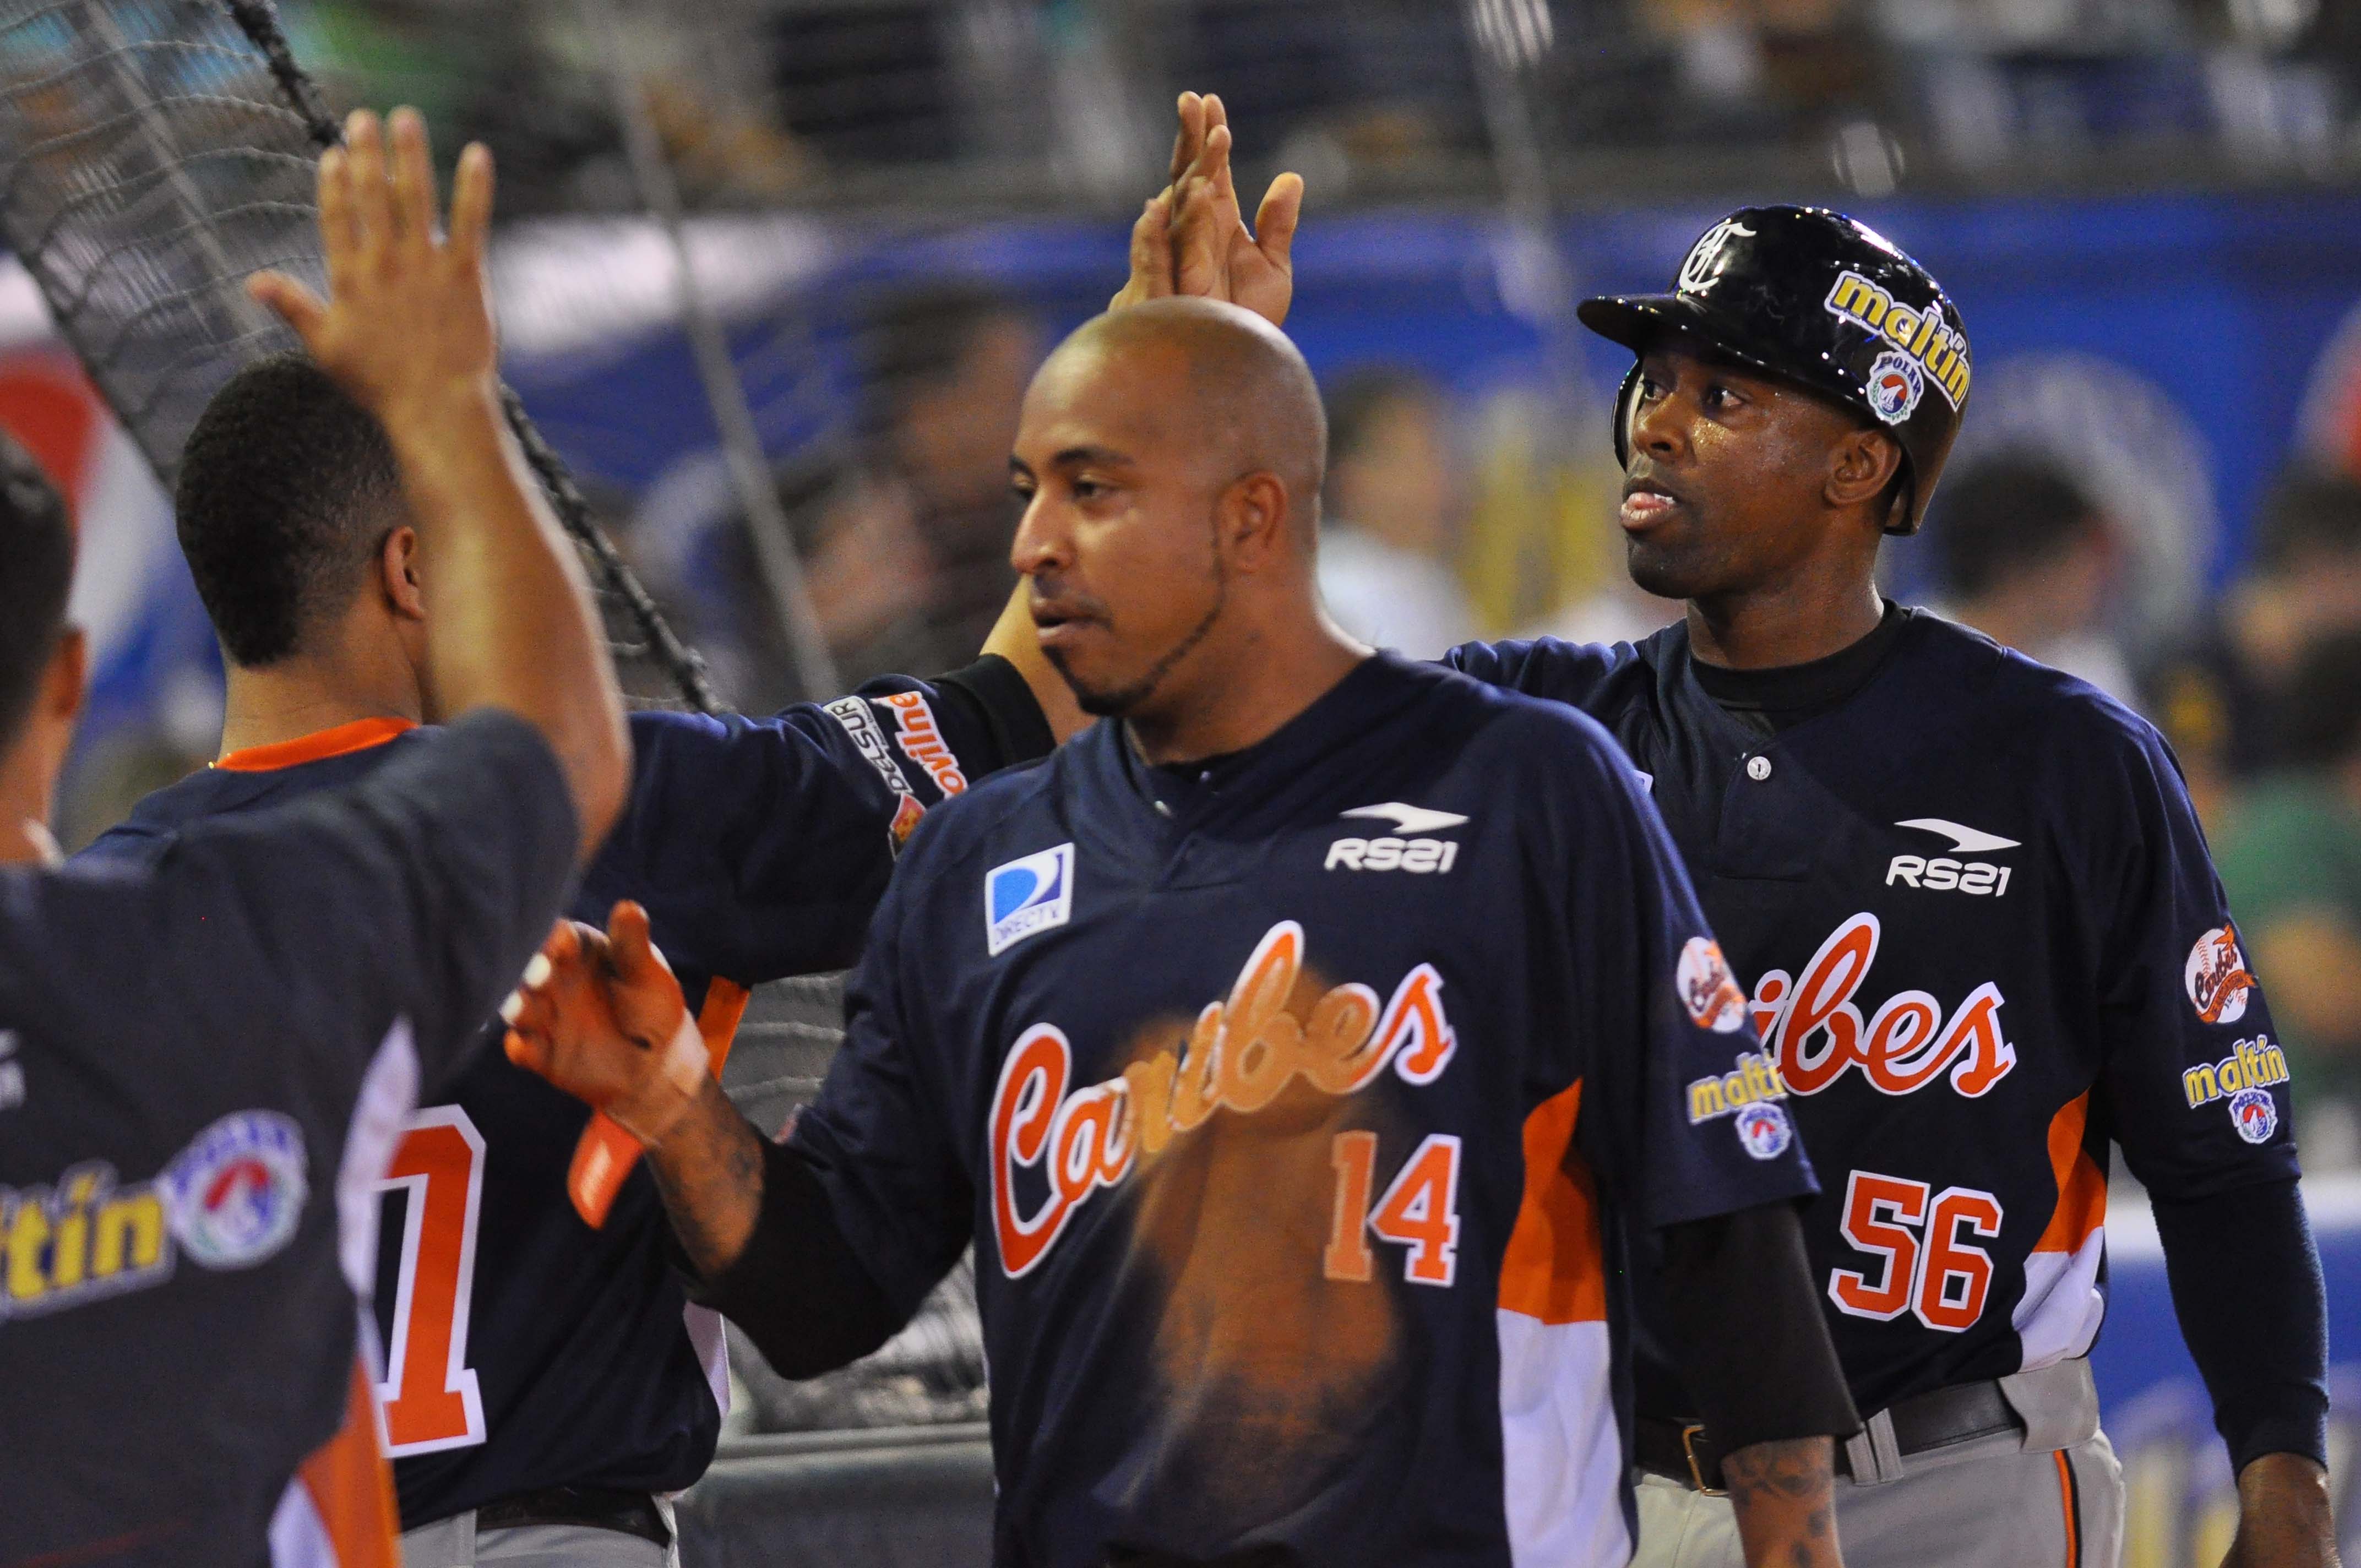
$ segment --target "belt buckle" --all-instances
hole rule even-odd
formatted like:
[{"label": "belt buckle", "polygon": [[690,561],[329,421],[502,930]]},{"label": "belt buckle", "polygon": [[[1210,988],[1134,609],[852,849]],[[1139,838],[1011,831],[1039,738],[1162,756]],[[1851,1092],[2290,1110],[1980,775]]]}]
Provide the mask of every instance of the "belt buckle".
[{"label": "belt buckle", "polygon": [[1706,1485],[1693,1439],[1704,1430],[1701,1424],[1692,1423],[1682,1426],[1681,1442],[1693,1486],[1700,1495],[1715,1497],[1727,1497],[1728,1491]]}]

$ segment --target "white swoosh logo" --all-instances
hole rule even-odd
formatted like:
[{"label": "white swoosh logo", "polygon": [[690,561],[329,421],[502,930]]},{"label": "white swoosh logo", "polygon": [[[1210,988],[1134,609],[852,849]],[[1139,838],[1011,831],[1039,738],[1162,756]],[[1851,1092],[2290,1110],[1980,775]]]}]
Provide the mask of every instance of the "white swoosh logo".
[{"label": "white swoosh logo", "polygon": [[1981,852],[2019,847],[2019,841],[1982,831],[1944,819],[1929,817],[1899,821],[1894,826],[1934,833],[1952,839],[1955,852]]},{"label": "white swoosh logo", "polygon": [[1343,817],[1387,820],[1393,822],[1399,833],[1406,835],[1425,834],[1466,824],[1467,817],[1397,803],[1385,803],[1348,810],[1340,814]]}]

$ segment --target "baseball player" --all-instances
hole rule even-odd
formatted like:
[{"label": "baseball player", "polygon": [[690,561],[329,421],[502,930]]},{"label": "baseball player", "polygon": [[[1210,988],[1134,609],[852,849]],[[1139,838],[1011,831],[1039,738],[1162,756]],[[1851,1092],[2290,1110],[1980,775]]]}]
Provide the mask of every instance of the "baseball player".
[{"label": "baseball player", "polygon": [[[1849,1554],[1868,1565],[2112,1563],[2119,1552],[2124,1494],[2084,1360],[2103,1316],[2105,1181],[2111,1143],[2147,1188],[2164,1239],[2176,1306],[2239,1478],[2240,1522],[2233,1565],[2333,1563],[2324,1465],[2325,1303],[2290,1140],[2287,1066],[2169,750],[2148,724],[2095,690],[1876,592],[1881,537],[1916,530],[1966,408],[1972,362],[1959,310],[1922,267],[1859,223],[1827,211],[1769,206],[1733,213],[1696,243],[1668,294],[1585,302],[1581,320],[1636,355],[1614,415],[1630,569],[1642,587],[1688,602],[1685,620],[1635,645],[1471,644],[1448,662],[1489,682],[1580,707],[1610,729],[1642,772],[1749,995],[1763,1049],[1689,1085],[1688,1116],[1703,1126],[1780,1102],[1803,1132],[1826,1189],[1806,1216],[1812,1266],[1866,1431],[1844,1446],[1836,1503]],[[1635,1349],[1642,1563],[1689,1565],[1737,1561],[1713,1417],[1649,1331],[1679,1307],[1646,1295]],[[1237,293],[1276,323],[1290,280],[1239,224],[1218,101],[1183,102],[1181,181],[1143,214],[1125,299],[1185,289]]]},{"label": "baseball player", "polygon": [[1045,650],[1098,725],[1048,762],[987,782],[922,825],[881,907],[848,1003],[848,1042],[786,1142],[767,1146],[695,1068],[695,1032],[629,905],[617,911],[606,1003],[578,932],[555,941],[550,983],[511,1003],[511,1054],[607,1109],[642,1137],[703,1289],[793,1376],[842,1362],[885,1338],[972,1243],[993,1379],[999,1564],[1083,1568],[1119,1564],[1623,1563],[1631,1538],[1622,1385],[1627,1233],[1662,1235],[1700,1399],[1738,1434],[1728,1467],[1750,1563],[1831,1563],[1829,1438],[1852,1427],[1805,1272],[1789,1200],[1812,1185],[1782,1105],[1692,1124],[1686,1083],[1720,1071],[1748,1040],[1744,1006],[1630,766],[1588,720],[1351,643],[1319,613],[1312,552],[1325,441],[1310,373],[1282,335],[1235,307],[1177,300],[1096,319],[1053,354],[1027,398],[1011,472],[1027,508],[1014,547]]},{"label": "baseball player", "polygon": [[462,157],[445,243],[434,239],[433,177],[422,126],[398,116],[392,177],[374,136],[323,159],[319,194],[333,303],[276,277],[258,285],[339,383],[384,423],[402,488],[436,560],[422,588],[437,623],[420,657],[456,719],[441,744],[300,806],[189,831],[148,869],[43,867],[56,853],[41,827],[81,695],[82,642],[63,623],[73,545],[64,506],[12,445],[0,456],[0,1563],[391,1568],[393,1505],[357,1345],[372,1246],[369,1195],[420,1081],[445,1075],[478,1045],[480,1020],[545,936],[583,855],[615,819],[630,774],[620,700],[574,550],[548,513],[500,420],[481,262],[490,201],[490,164],[479,147]]},{"label": "baseball player", "polygon": [[[624,1184],[599,1230],[582,1223],[565,1198],[584,1111],[490,1051],[446,1080],[430,1080],[390,1167],[375,1275],[388,1355],[381,1387],[409,1568],[450,1568],[533,1552],[537,1563],[661,1564],[672,1547],[662,1496],[692,1484],[711,1461],[728,1392],[719,1320],[688,1305],[666,1258],[660,1207],[645,1177]],[[419,654],[428,623],[417,580],[427,561],[384,431],[309,361],[287,357],[250,367],[222,389],[192,433],[178,478],[176,524],[225,657],[224,750],[213,766],[154,794],[86,853],[92,859],[153,864],[200,825],[354,784],[440,743],[434,689]],[[758,720],[653,712],[631,716],[635,768],[629,807],[586,875],[579,910],[601,913],[619,896],[644,900],[717,1045],[732,1030],[751,983],[850,964],[900,843],[926,809],[1005,763],[1046,752],[1051,739],[1016,672],[992,654],[933,683],[888,676],[840,699]],[[993,642],[1036,659],[1021,611]],[[1012,731],[997,715],[1018,704],[1023,721]]]}]

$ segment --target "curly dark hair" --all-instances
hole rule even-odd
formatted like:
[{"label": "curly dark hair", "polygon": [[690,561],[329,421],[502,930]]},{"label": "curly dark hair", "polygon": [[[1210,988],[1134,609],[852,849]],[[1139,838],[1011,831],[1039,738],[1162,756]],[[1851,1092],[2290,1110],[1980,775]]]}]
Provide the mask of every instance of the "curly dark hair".
[{"label": "curly dark hair", "polygon": [[0,751],[14,744],[64,629],[75,551],[71,517],[63,498],[33,457],[11,437],[0,433]]},{"label": "curly dark hair", "polygon": [[178,538],[227,660],[242,667],[268,666],[300,652],[307,634],[350,605],[379,547],[401,520],[399,479],[392,453],[381,428],[310,360],[284,355],[245,367],[215,394],[192,433],[182,456],[175,494]]}]

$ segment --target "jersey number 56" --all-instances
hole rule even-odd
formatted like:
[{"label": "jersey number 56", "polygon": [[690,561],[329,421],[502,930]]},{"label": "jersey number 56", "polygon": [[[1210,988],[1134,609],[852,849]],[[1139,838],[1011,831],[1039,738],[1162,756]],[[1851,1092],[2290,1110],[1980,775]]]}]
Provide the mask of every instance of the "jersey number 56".
[{"label": "jersey number 56", "polygon": [[1988,1242],[2000,1236],[2003,1207],[1990,1192],[1954,1186],[1936,1194],[1926,1182],[1856,1169],[1850,1173],[1839,1229],[1848,1243],[1878,1260],[1873,1268],[1832,1270],[1827,1292],[1839,1310],[1855,1317],[1891,1321],[1908,1311],[1928,1329],[1959,1333],[1972,1326],[1982,1314],[1994,1268],[1990,1255],[1968,1237]]}]

